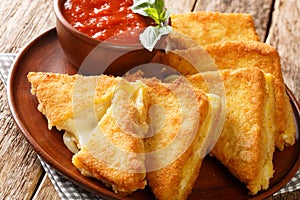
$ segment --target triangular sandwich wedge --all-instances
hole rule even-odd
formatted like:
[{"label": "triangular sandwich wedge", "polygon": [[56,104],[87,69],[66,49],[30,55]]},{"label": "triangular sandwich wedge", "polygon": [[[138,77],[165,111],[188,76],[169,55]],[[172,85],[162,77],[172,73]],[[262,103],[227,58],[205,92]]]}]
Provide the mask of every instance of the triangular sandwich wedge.
[{"label": "triangular sandwich wedge", "polygon": [[[32,86],[31,92],[37,97],[38,103],[38,110],[44,114],[48,121],[49,128],[55,127],[59,130],[64,130],[75,143],[75,149],[69,148],[74,154],[72,161],[75,166],[80,170],[83,175],[93,177],[100,180],[105,184],[113,189],[117,193],[124,195],[131,193],[146,186],[146,174],[144,162],[144,149],[143,140],[141,134],[147,131],[147,125],[145,124],[147,104],[147,93],[143,84],[139,82],[131,83],[120,77],[116,78],[104,75],[98,76],[89,76],[73,75],[37,72],[29,72],[28,79]],[[135,123],[137,129],[130,129],[128,123]],[[123,109],[119,109],[119,105],[126,105]],[[66,145],[69,147],[73,145]]]},{"label": "triangular sandwich wedge", "polygon": [[291,146],[295,143],[296,131],[296,127],[294,122],[293,111],[289,99],[287,95],[284,81],[281,69],[280,58],[276,49],[268,44],[252,41],[243,42],[231,41],[221,43],[217,43],[205,46],[204,48],[212,58],[219,69],[235,69],[251,67],[257,67],[263,71],[263,72],[272,74],[274,77],[275,101],[275,124],[276,128],[275,137],[275,142],[276,146],[279,150],[283,150],[285,146],[287,147]]},{"label": "triangular sandwich wedge", "polygon": [[225,110],[225,121],[221,136],[211,152],[211,154],[215,157],[237,178],[246,185],[251,195],[256,195],[259,191],[268,189],[270,180],[273,176],[274,171],[272,159],[275,150],[274,131],[274,118],[275,114],[274,109],[275,104],[273,75],[264,73],[257,68],[244,68],[246,69],[228,70],[221,70],[218,72],[209,72],[201,74],[197,74],[193,75],[188,78],[193,85],[207,92],[209,92],[205,81],[213,81],[216,77],[220,76],[224,84],[226,97]]},{"label": "triangular sandwich wedge", "polygon": [[150,97],[149,104],[149,126],[150,134],[145,139],[146,162],[147,172],[147,181],[155,196],[159,200],[182,199],[186,199],[191,192],[200,170],[203,159],[207,152],[213,139],[210,129],[217,123],[221,110],[221,99],[216,95],[209,96],[200,90],[184,82],[180,77],[174,83],[170,84],[147,80],[146,84],[148,88]]}]

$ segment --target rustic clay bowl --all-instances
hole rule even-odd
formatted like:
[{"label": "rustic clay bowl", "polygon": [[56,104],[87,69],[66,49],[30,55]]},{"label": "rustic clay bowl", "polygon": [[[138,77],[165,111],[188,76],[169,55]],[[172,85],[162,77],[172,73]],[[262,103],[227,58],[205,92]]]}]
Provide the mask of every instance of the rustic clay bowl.
[{"label": "rustic clay bowl", "polygon": [[145,49],[140,43],[134,44],[118,44],[100,41],[82,33],[73,27],[65,18],[62,11],[66,0],[54,0],[54,9],[56,17],[56,26],[58,39],[65,54],[68,59],[75,67],[79,69],[79,73],[88,74],[101,74],[103,73],[117,75],[121,75],[133,67],[143,64],[148,63],[153,57],[156,54],[157,50],[151,52]]}]

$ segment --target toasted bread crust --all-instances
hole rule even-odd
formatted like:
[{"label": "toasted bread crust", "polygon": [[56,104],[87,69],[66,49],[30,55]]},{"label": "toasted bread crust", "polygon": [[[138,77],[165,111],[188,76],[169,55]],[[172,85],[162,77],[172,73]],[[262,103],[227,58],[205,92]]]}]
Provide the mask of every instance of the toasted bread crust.
[{"label": "toasted bread crust", "polygon": [[285,86],[281,70],[280,59],[279,55],[276,49],[269,45],[264,43],[251,41],[243,42],[228,41],[223,43],[218,43],[206,46],[204,48],[211,56],[220,70],[225,69],[234,69],[252,67],[257,67],[266,73],[270,73],[275,77],[274,81],[275,87],[276,109],[275,113],[276,139],[276,145],[278,149],[283,150],[285,146],[292,146],[295,142],[296,129],[293,120],[291,105],[285,90]]},{"label": "toasted bread crust", "polygon": [[[268,189],[269,180],[273,174],[272,160],[274,149],[274,134],[265,123],[269,120],[269,124],[274,123],[274,117],[272,120],[272,104],[268,109],[270,116],[266,116],[267,102],[269,98],[264,73],[257,68],[245,68],[247,69],[227,70],[220,71],[220,75],[224,83],[226,94],[226,118],[223,130],[220,137],[211,154],[224,164],[232,174],[236,176],[241,182],[245,183],[251,194],[255,194],[262,189]],[[198,84],[204,81],[200,74],[195,74],[188,79],[197,87],[203,87],[205,84]],[[208,89],[204,87],[204,90]]]},{"label": "toasted bread crust", "polygon": [[[80,146],[80,151],[73,156],[72,161],[75,166],[80,170],[83,175],[90,176],[103,181],[106,185],[111,186],[114,191],[123,194],[127,194],[139,189],[143,189],[146,184],[146,177],[143,152],[144,148],[142,139],[129,134],[127,129],[121,129],[118,125],[111,107],[113,95],[115,97],[114,88],[122,79],[103,75],[86,77],[78,75],[70,76],[65,74],[45,73],[36,73],[32,72],[28,74],[28,80],[32,83],[32,88],[31,92],[36,95],[39,102],[38,109],[48,118],[49,128],[55,126],[61,129],[69,131],[73,134],[74,128],[70,127],[73,124],[68,122],[76,117],[76,111],[78,116],[83,111],[93,109],[88,115],[98,115],[99,109],[103,113],[99,119],[98,128],[94,129],[92,135],[84,145]],[[129,115],[124,116],[124,112],[120,114],[121,119],[124,119],[124,123],[128,123],[136,120],[138,113],[137,108],[132,104],[124,102],[128,98],[121,98],[127,95],[124,95],[119,98],[121,104],[125,104],[127,112],[129,110]],[[108,143],[113,146],[122,149],[122,151],[134,153],[125,154],[120,158],[117,153],[121,151],[112,152],[109,148]],[[109,158],[115,158],[113,167],[97,157],[100,153],[102,158],[106,156]],[[116,165],[125,165],[134,171],[124,171],[118,169]],[[101,135],[110,141],[107,143],[99,139]],[[101,110],[102,106],[111,108]],[[142,113],[146,116],[146,111]],[[84,115],[83,117],[90,118]],[[144,120],[147,117],[143,116]],[[97,127],[97,121],[95,125]]]},{"label": "toasted bread crust", "polygon": [[[93,106],[97,109],[97,104],[102,103],[101,100],[120,80],[117,78],[112,77],[103,75],[101,76],[95,76],[85,77],[78,75],[72,75],[52,73],[36,72],[31,72],[26,76],[31,84],[31,92],[36,95],[39,103],[38,106],[38,110],[45,115],[48,121],[48,126],[50,130],[54,125],[59,129],[64,129],[64,122],[74,116],[74,111],[84,110],[86,107]],[[92,85],[96,86],[94,92],[90,94],[92,99],[95,100],[92,102],[84,102],[79,99],[78,101],[74,100],[75,96],[75,91],[77,94],[84,94]],[[94,105],[87,105],[88,103],[92,103]],[[76,109],[74,109],[74,104],[76,104]],[[83,83],[91,83],[89,84],[81,84]]]},{"label": "toasted bread crust", "polygon": [[97,127],[92,134],[92,135],[81,151],[78,152],[73,158],[73,162],[83,174],[87,171],[92,174],[92,176],[105,181],[116,193],[127,194],[142,188],[143,190],[146,185],[146,177],[145,160],[143,139],[144,131],[147,131],[147,127],[144,127],[147,112],[142,111],[140,110],[148,107],[146,99],[148,98],[147,92],[142,84],[139,84],[140,86],[136,93],[131,93],[126,90],[135,91],[133,84],[137,85],[137,83],[130,84],[123,79],[119,86],[114,92],[113,99],[111,105],[99,122]]},{"label": "toasted bread crust", "polygon": [[[293,111],[287,95],[285,86],[282,74],[279,54],[275,48],[267,44],[255,41],[225,41],[203,46],[203,48],[213,60],[216,66],[208,70],[211,71],[227,69],[235,69],[252,67],[256,67],[262,70],[266,73],[271,73],[274,77],[275,95],[276,101],[275,106],[275,121],[276,131],[275,136],[276,146],[279,150],[283,150],[285,146],[292,146],[295,142],[296,128],[293,119]],[[174,68],[182,74],[187,75],[198,73],[197,69],[187,60],[183,56],[179,56],[183,53],[190,54],[194,54],[199,51],[195,48],[191,48],[177,54],[177,51],[173,51],[160,55],[161,62]]]},{"label": "toasted bread crust", "polygon": [[72,92],[68,92],[74,90],[74,86],[77,75],[73,76],[64,75],[60,74],[36,72],[30,72],[27,77],[31,85],[31,92],[36,95],[39,102],[38,110],[44,114],[48,120],[49,128],[59,123],[59,121],[72,116],[72,104],[69,102],[72,102]]},{"label": "toasted bread crust", "polygon": [[206,12],[190,12],[192,13],[176,14],[171,15],[172,25],[174,30],[184,34],[196,41],[202,46],[218,42],[225,41],[246,41],[248,40],[259,41],[259,38],[256,32],[252,16],[248,14],[230,13]]},{"label": "toasted bread crust", "polygon": [[[203,144],[206,138],[208,126],[205,122],[209,116],[209,102],[207,97],[201,90],[193,89],[194,94],[198,103],[198,108],[193,108],[195,105],[189,105],[190,109],[195,109],[200,113],[199,118],[199,126],[198,130],[187,149],[177,158],[173,162],[162,168],[157,170],[148,172],[147,175],[147,179],[151,188],[157,199],[163,200],[166,199],[186,199],[191,192],[198,175],[202,162],[203,157],[200,157],[199,151],[203,150]],[[157,134],[152,137],[145,139],[145,147],[146,151],[154,151],[158,149],[168,148],[176,136],[183,122],[180,110],[181,105],[173,91],[167,88],[163,85],[157,82],[148,82],[147,84],[151,96],[150,105],[158,105],[163,107],[167,112],[164,126]],[[166,158],[174,153],[168,151],[163,154],[157,155],[152,162],[161,162],[161,159]],[[181,140],[188,140],[190,132],[185,132]],[[192,99],[191,95],[188,95],[186,90],[182,89],[183,94],[176,94],[181,95],[188,96]],[[181,146],[176,146],[176,149],[181,149]],[[175,87],[180,87],[181,83],[180,83]],[[175,149],[169,149],[173,151]]]},{"label": "toasted bread crust", "polygon": [[[112,168],[104,162],[100,161],[95,157],[84,147],[80,152],[72,157],[72,163],[80,170],[83,175],[95,178],[102,181],[106,185],[112,188],[116,193],[120,193],[121,195],[125,195],[133,192],[139,189],[144,189],[147,183],[145,179],[146,179],[145,173],[131,173],[117,170]],[[136,162],[136,159],[131,160]]]}]

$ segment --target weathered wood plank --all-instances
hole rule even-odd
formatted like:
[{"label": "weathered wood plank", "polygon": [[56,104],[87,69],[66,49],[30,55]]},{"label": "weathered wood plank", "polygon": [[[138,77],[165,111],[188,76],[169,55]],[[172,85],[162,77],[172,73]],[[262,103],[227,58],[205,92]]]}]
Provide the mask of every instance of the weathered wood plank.
[{"label": "weathered wood plank", "polygon": [[282,68],[285,81],[288,86],[294,93],[298,101],[300,101],[300,58],[299,54],[300,40],[300,0],[276,0],[273,16],[273,18],[267,42],[268,43],[276,47],[281,57]]},{"label": "weathered wood plank", "polygon": [[251,1],[247,0],[213,0],[209,1],[205,0],[198,0],[195,6],[194,12],[195,11],[210,11],[217,12],[240,13],[247,13],[252,15],[253,17],[256,29],[261,41],[264,41],[267,31],[267,25],[268,27],[270,13],[272,9],[272,0]]},{"label": "weathered wood plank", "polygon": [[60,200],[60,196],[59,198],[58,194],[52,184],[50,178],[49,180],[48,176],[44,176],[44,177],[39,188],[38,189],[35,195],[32,199],[33,200],[49,199],[54,200]]},{"label": "weathered wood plank", "polygon": [[192,11],[194,5],[196,0],[194,0],[184,1],[184,3],[180,3],[180,1],[176,0],[165,0],[166,6],[173,14],[180,13],[182,13]]},{"label": "weathered wood plank", "polygon": [[0,199],[30,199],[33,193],[42,173],[42,168],[38,160],[36,155],[16,126],[9,111],[7,103],[7,99],[4,87],[1,81],[0,86],[0,145]]},{"label": "weathered wood plank", "polygon": [[[0,149],[0,199],[31,199],[33,195],[40,178],[43,173],[43,170],[35,153],[27,142],[14,123],[7,104],[6,91],[1,82],[0,95]],[[15,1],[3,0],[0,5],[1,24],[0,29],[0,52],[8,52],[13,53],[18,52],[31,40],[41,33],[50,28],[55,26],[55,18],[52,7],[53,1],[45,0],[29,0]],[[38,199],[51,199],[57,195],[52,185],[48,185],[48,189],[52,187],[51,198],[41,198],[37,195]]]},{"label": "weathered wood plank", "polygon": [[17,52],[27,44],[31,40],[39,34],[44,31],[51,27],[55,27],[55,19],[52,7],[53,5],[53,1],[47,0],[29,0],[15,1],[5,0],[0,3],[1,22],[0,31],[1,34],[0,39],[0,52],[5,53],[11,52],[12,53]]}]

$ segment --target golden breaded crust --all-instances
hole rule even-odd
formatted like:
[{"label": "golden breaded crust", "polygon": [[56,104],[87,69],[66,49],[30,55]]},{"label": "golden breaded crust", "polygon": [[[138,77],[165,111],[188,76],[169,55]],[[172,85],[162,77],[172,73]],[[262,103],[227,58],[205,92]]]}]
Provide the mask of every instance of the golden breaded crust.
[{"label": "golden breaded crust", "polygon": [[228,41],[230,42],[218,43],[214,44],[205,46],[204,48],[212,58],[217,66],[220,70],[225,69],[234,69],[252,67],[257,67],[267,73],[272,74],[275,78],[275,87],[276,109],[275,113],[276,137],[276,145],[280,150],[284,150],[284,145],[289,146],[293,145],[295,142],[296,129],[293,120],[293,113],[290,102],[285,90],[285,86],[282,74],[279,55],[276,49],[269,45],[264,43],[251,41],[244,42],[240,42]]},{"label": "golden breaded crust", "polygon": [[[99,122],[97,127],[93,132],[90,138],[83,148],[78,153],[74,155],[72,161],[75,166],[85,175],[91,176],[101,180],[113,189],[116,193],[127,194],[145,187],[146,183],[146,175],[143,136],[147,130],[143,127],[145,123],[146,116],[138,116],[141,115],[145,115],[148,113],[140,110],[140,106],[143,108],[147,108],[147,94],[142,85],[140,89],[137,89],[137,93],[131,96],[132,99],[128,98],[130,95],[125,91],[132,89],[131,85],[125,82],[125,86],[115,90],[111,106],[108,109]],[[138,98],[140,101],[136,102]],[[144,92],[138,92],[142,90]]]},{"label": "golden breaded crust", "polygon": [[[279,55],[275,48],[267,44],[254,41],[248,41],[244,42],[240,41],[228,41],[211,44],[203,47],[216,65],[215,67],[211,67],[208,71],[213,71],[219,69],[235,69],[251,67],[257,67],[264,71],[264,72],[272,74],[275,78],[275,86],[276,106],[275,110],[276,142],[277,149],[283,150],[285,146],[292,146],[295,142],[295,138],[296,128],[293,119],[293,113],[289,99],[286,93],[284,81],[282,75]],[[197,54],[200,56],[192,56],[197,59],[202,56],[204,60],[205,58],[199,46],[198,48],[192,48],[185,50],[177,50],[169,52],[166,54],[161,54],[159,58],[163,64],[167,65],[172,67],[184,75],[191,75],[199,72],[192,64],[190,60],[186,60],[187,56],[181,56],[184,55],[193,55]],[[200,65],[201,69],[206,70],[204,66]],[[195,60],[197,64],[200,61]]]},{"label": "golden breaded crust", "polygon": [[[211,153],[227,167],[231,173],[237,177],[241,182],[245,183],[251,194],[255,194],[262,189],[268,189],[269,181],[273,174],[273,169],[272,160],[274,149],[274,132],[270,128],[270,124],[274,123],[274,118],[272,118],[272,110],[274,116],[274,104],[267,106],[269,96],[264,73],[257,68],[246,68],[248,69],[227,70],[223,70],[219,72],[222,79],[224,83],[226,95],[226,117],[224,127],[220,137],[212,152]],[[189,77],[190,82],[201,89],[204,86],[203,79],[199,73]],[[217,74],[218,72],[211,72]],[[205,86],[203,89],[206,90]]]},{"label": "golden breaded crust", "polygon": [[[109,108],[108,112],[103,117],[99,123],[99,127],[93,134],[93,135],[87,143],[78,153],[73,156],[72,161],[75,166],[80,170],[83,175],[93,177],[102,181],[108,186],[112,188],[116,193],[125,194],[131,193],[139,189],[143,189],[146,185],[146,175],[144,161],[144,154],[137,154],[143,152],[144,148],[142,139],[135,138],[120,129],[117,124],[112,112],[112,109]],[[103,138],[107,138],[106,142]],[[123,150],[127,153],[122,153]]]},{"label": "golden breaded crust", "polygon": [[[166,148],[167,150],[156,155],[149,161],[152,165],[159,164],[174,155],[174,151],[182,151],[172,163],[169,163],[164,167],[154,171],[147,172],[147,180],[156,198],[160,200],[168,199],[186,199],[190,193],[198,176],[203,157],[200,156],[200,151],[203,151],[203,144],[207,136],[208,122],[206,122],[209,115],[209,102],[207,96],[199,90],[193,89],[194,94],[199,107],[195,108],[195,104],[191,104],[189,99],[194,95],[189,94],[185,88],[179,89],[178,93],[174,92],[175,88],[179,88],[182,87],[182,83],[178,82],[170,88],[160,83],[154,81],[146,83],[149,89],[150,95],[150,105],[161,106],[166,111],[165,114],[164,124],[154,136],[145,139],[145,148],[146,152],[152,152]],[[186,112],[185,110],[181,111],[182,105],[176,97],[176,95],[183,95],[187,101],[186,103],[189,105],[187,109],[192,109],[200,113],[198,122],[199,127],[192,141],[186,141],[191,143],[186,149],[182,149],[181,143],[174,145],[174,148],[170,147],[183,123],[182,114],[181,112]],[[180,141],[188,140],[191,131],[186,131],[181,137]],[[158,116],[152,118],[155,124],[162,119]],[[187,123],[192,127],[195,127],[194,119]]]},{"label": "golden breaded crust", "polygon": [[259,38],[256,32],[252,16],[248,14],[230,13],[206,12],[190,12],[192,13],[176,14],[171,15],[172,25],[174,30],[184,34],[196,41],[202,46],[218,42],[225,41],[246,41],[248,40],[259,41]]},{"label": "golden breaded crust", "polygon": [[36,72],[31,72],[26,76],[31,84],[31,93],[36,95],[39,102],[38,110],[44,114],[48,120],[49,127],[56,126],[54,125],[59,124],[59,121],[63,120],[72,116],[72,93],[77,75],[73,76],[66,75],[60,74]]},{"label": "golden breaded crust", "polygon": [[[103,182],[107,186],[112,188],[116,193],[120,193],[121,195],[125,195],[133,192],[139,189],[144,189],[146,182],[145,178],[146,178],[145,174],[141,173],[131,173],[122,171],[118,171],[110,167],[105,163],[101,162],[96,158],[87,150],[84,147],[79,154],[74,155],[72,159],[72,163],[77,167],[84,176],[92,177],[97,179]],[[136,161],[135,159],[131,159],[131,161]]]},{"label": "golden breaded crust", "polygon": [[[38,110],[46,116],[49,128],[55,126],[59,129],[66,129],[65,124],[66,121],[74,116],[74,112],[79,112],[89,107],[94,107],[96,110],[99,109],[97,105],[102,106],[103,102],[102,100],[107,96],[111,95],[111,88],[115,86],[120,79],[104,75],[100,76],[93,76],[85,77],[78,75],[70,76],[66,74],[47,73],[39,72],[30,72],[27,77],[31,85],[31,92],[36,95],[39,102],[38,106]],[[84,101],[87,99],[92,99],[92,101]],[[85,96],[85,98],[79,98],[81,96]],[[92,89],[91,93],[88,91]],[[78,97],[79,96],[76,100],[74,98]]]},{"label": "golden breaded crust", "polygon": [[[145,162],[143,140],[139,137],[142,132],[134,133],[134,131],[146,131],[147,127],[145,121],[147,112],[144,110],[147,106],[144,101],[147,97],[147,93],[140,83],[137,87],[136,92],[132,98],[136,98],[140,101],[134,99],[128,100],[128,94],[122,90],[118,91],[115,90],[117,84],[123,81],[127,83],[124,89],[128,88],[135,92],[135,88],[121,78],[116,78],[104,75],[87,77],[78,75],[70,76],[65,74],[43,73],[36,73],[32,72],[28,74],[28,79],[32,85],[32,93],[36,95],[39,102],[39,110],[48,118],[49,128],[55,126],[60,129],[66,130],[75,136],[79,144],[80,151],[73,156],[72,162],[84,175],[91,176],[100,180],[112,187],[114,191],[124,194],[131,193],[138,189],[143,189],[146,184]],[[140,129],[132,129],[133,122],[139,125]],[[117,115],[114,109],[116,106],[118,110]],[[118,109],[119,104],[122,105],[122,109]],[[122,153],[123,151],[131,153],[126,154]],[[104,163],[110,159],[110,163]],[[94,115],[98,115],[95,120]],[[79,117],[76,122],[75,117]],[[119,115],[118,119],[114,118]],[[123,124],[122,128],[119,123]]]},{"label": "golden breaded crust", "polygon": [[212,44],[203,47],[206,52],[212,57],[219,69],[234,69],[250,67],[257,67],[267,73],[270,73],[277,78],[282,80],[282,74],[280,64],[280,58],[278,53],[276,49],[272,46],[265,43],[253,41],[227,41],[225,42]]}]

